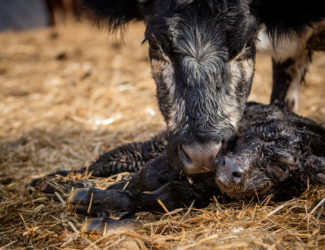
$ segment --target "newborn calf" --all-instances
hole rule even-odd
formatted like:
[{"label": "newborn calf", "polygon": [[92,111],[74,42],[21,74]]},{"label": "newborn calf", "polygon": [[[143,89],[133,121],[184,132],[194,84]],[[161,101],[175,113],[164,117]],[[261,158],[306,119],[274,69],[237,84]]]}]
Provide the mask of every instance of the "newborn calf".
[{"label": "newborn calf", "polygon": [[[248,103],[244,116],[240,123],[236,136],[224,144],[220,157],[215,159],[215,172],[194,175],[190,176],[171,168],[166,161],[166,133],[161,134],[148,141],[141,143],[133,143],[121,146],[103,155],[88,168],[93,176],[99,176],[103,177],[125,171],[136,172],[131,178],[112,185],[106,191],[90,187],[77,189],[70,194],[69,203],[76,208],[78,212],[90,214],[98,217],[131,214],[142,211],[148,211],[152,212],[170,210],[191,205],[194,200],[194,207],[201,208],[207,206],[213,196],[223,193],[231,198],[240,199],[248,199],[257,196],[272,194],[275,199],[287,199],[304,191],[308,182],[312,184],[325,184],[325,130],[310,120],[280,109],[276,106]],[[88,229],[98,224],[98,220],[92,220],[87,225]],[[42,179],[33,182],[32,185],[39,187]],[[61,172],[55,174],[65,175],[70,172]],[[86,171],[83,169],[78,172]]]},{"label": "newborn calf", "polygon": [[[125,181],[111,186],[106,191],[93,188],[75,190],[70,196],[70,203],[78,205],[80,211],[86,211],[92,198],[92,212],[109,214],[117,211],[134,213],[141,211],[163,211],[162,207],[156,200],[160,200],[169,210],[190,205],[195,200],[195,207],[203,207],[207,205],[211,197],[221,191],[232,198],[241,199],[247,199],[257,195],[271,194],[277,199],[287,199],[304,191],[308,183],[325,184],[325,130],[310,120],[282,110],[277,107],[253,103],[249,103],[247,107],[236,137],[229,141],[224,149],[223,157],[216,159],[216,175],[209,173],[190,176],[191,180],[184,174],[170,168],[166,161],[165,153],[160,153],[160,155],[150,161],[129,181]],[[155,154],[154,146],[160,145],[160,151],[164,148],[166,135],[162,134],[151,141],[140,144],[133,144],[120,147],[116,150],[121,153],[127,148],[128,155],[132,146],[137,149],[135,155],[143,162]],[[105,160],[110,159],[113,151],[101,157],[91,168],[96,170],[95,166],[103,166],[110,163]],[[131,166],[137,166],[129,169],[138,169],[139,161]],[[101,171],[95,171],[96,175],[103,175]]]}]

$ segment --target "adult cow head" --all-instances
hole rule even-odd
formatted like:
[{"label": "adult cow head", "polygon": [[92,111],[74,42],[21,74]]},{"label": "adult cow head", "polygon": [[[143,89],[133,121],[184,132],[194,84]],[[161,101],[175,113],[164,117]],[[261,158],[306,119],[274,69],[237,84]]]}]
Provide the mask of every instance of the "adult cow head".
[{"label": "adult cow head", "polygon": [[157,86],[157,96],[161,112],[166,121],[168,130],[168,159],[171,165],[184,171],[189,174],[193,174],[213,170],[214,160],[220,151],[225,140],[235,132],[237,123],[241,119],[250,90],[254,71],[255,47],[255,40],[257,29],[256,19],[250,14],[249,0],[106,0],[85,0],[89,5],[97,10],[97,14],[106,19],[110,28],[117,28],[122,26],[133,19],[141,19],[146,23],[145,39],[149,44],[149,55],[151,63],[153,76]]}]

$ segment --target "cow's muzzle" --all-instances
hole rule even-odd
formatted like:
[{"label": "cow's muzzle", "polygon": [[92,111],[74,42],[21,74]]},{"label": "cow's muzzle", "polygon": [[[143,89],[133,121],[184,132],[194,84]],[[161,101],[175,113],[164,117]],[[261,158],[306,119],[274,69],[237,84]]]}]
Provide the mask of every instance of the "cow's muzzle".
[{"label": "cow's muzzle", "polygon": [[184,167],[184,171],[188,174],[195,174],[214,171],[215,169],[215,165],[216,157],[220,151],[222,147],[222,142],[217,143],[217,142],[210,141],[202,143],[198,142],[193,142],[189,144],[182,143],[178,145],[178,156]]}]

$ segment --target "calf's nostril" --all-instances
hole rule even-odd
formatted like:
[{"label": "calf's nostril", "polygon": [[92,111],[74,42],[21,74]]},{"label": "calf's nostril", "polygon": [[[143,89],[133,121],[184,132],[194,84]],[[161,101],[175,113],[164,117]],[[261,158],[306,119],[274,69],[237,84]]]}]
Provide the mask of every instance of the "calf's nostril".
[{"label": "calf's nostril", "polygon": [[242,177],[242,173],[238,171],[235,171],[232,173],[233,177],[237,178],[241,178]]}]

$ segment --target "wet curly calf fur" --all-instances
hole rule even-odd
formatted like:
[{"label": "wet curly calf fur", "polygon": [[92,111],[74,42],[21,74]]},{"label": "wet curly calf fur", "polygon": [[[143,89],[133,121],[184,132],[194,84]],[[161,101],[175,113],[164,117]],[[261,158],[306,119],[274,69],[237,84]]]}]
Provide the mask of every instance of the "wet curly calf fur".
[{"label": "wet curly calf fur", "polygon": [[[266,195],[272,195],[274,200],[285,200],[306,190],[308,184],[325,184],[325,129],[310,120],[281,109],[274,105],[265,105],[254,103],[248,103],[243,118],[239,124],[238,133],[221,149],[221,155],[215,158],[215,171],[207,173],[188,175],[171,167],[167,161],[166,152],[166,133],[161,134],[146,142],[126,144],[104,154],[94,163],[89,168],[95,175],[104,177],[124,171],[134,172],[131,177],[110,186],[105,190],[100,190],[89,185],[89,179],[83,188],[76,189],[69,194],[68,203],[79,213],[94,217],[106,218],[112,216],[124,217],[141,211],[160,212],[165,211],[161,203],[170,211],[179,208],[191,206],[202,208],[209,204],[213,196],[224,195],[230,198],[243,200],[257,197],[261,198]],[[102,223],[107,223],[107,219],[94,219],[87,223],[86,228],[102,227]],[[39,181],[33,185],[44,191],[43,182]],[[54,174],[44,178],[53,178]],[[88,209],[91,202],[91,210]],[[81,183],[77,182],[79,188]]]}]

